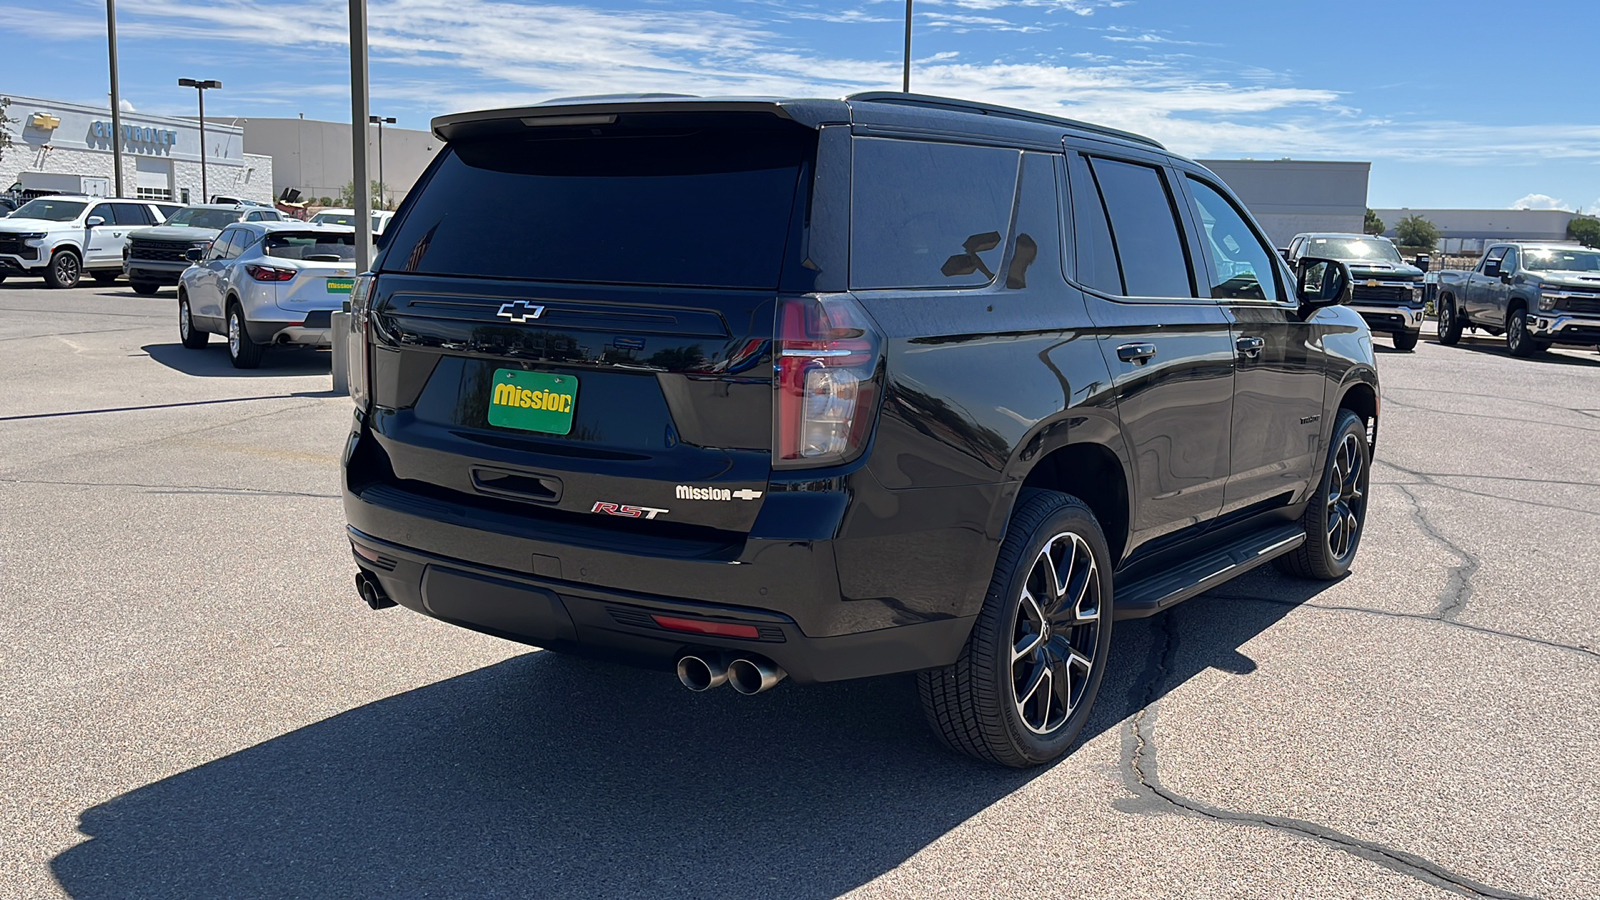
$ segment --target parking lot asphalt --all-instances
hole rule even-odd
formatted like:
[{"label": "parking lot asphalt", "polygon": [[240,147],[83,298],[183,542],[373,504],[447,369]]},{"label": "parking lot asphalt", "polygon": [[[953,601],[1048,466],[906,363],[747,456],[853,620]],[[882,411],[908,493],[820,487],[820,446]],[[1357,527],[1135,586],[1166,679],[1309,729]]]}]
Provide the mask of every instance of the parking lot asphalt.
[{"label": "parking lot asphalt", "polygon": [[219,343],[194,352],[178,345],[173,293],[138,298],[123,284],[53,292],[16,279],[0,286],[0,896],[9,898],[526,897],[1571,897],[1600,897],[1600,451],[1600,355],[1574,350],[1518,361],[1489,339],[1379,353],[1384,400],[1367,532],[1352,575],[1330,586],[1259,571],[1153,619],[1118,624],[1107,679],[1083,744],[1062,762],[1035,772],[1004,771],[944,752],[924,729],[909,677],[774,690],[756,697],[686,693],[669,674],[610,668],[477,635],[397,609],[373,613],[356,599],[340,504],[338,455],[351,407],[331,391],[326,352],[269,352],[260,370],[234,371]]}]

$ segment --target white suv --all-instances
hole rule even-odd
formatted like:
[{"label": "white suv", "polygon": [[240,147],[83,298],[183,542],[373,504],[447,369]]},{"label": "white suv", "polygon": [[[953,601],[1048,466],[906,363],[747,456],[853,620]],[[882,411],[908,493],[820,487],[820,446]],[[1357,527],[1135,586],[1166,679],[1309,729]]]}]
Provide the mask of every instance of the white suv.
[{"label": "white suv", "polygon": [[5,219],[0,219],[0,282],[10,276],[42,276],[51,288],[74,287],[86,271],[99,283],[110,283],[122,273],[124,245],[131,230],[158,224],[182,206],[141,201],[69,196],[51,196],[31,200]]}]

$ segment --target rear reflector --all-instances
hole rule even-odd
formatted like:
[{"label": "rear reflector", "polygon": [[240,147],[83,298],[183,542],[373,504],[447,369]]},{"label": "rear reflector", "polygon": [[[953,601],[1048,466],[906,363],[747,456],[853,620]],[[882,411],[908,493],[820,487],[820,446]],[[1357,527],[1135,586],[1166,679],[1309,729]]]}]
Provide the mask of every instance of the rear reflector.
[{"label": "rear reflector", "polygon": [[365,547],[352,541],[351,544],[353,549],[356,554],[370,561],[375,562],[379,560],[380,556],[378,552]]},{"label": "rear reflector", "polygon": [[727,637],[755,639],[759,638],[759,632],[756,626],[743,624],[717,622],[657,615],[651,615],[651,619],[659,626],[666,629],[682,632]]}]

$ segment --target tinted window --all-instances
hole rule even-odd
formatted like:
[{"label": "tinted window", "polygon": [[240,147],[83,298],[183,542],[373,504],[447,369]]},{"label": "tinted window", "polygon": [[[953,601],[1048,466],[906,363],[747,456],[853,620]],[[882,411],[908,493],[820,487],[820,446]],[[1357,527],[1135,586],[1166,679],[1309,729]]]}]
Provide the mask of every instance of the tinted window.
[{"label": "tinted window", "polygon": [[1107,294],[1124,296],[1125,292],[1110,229],[1110,225],[1097,187],[1084,157],[1075,155],[1071,159],[1070,175],[1074,209],[1074,232],[1076,236],[1077,279],[1081,284]]},{"label": "tinted window", "polygon": [[1508,273],[1513,273],[1517,270],[1518,264],[1518,251],[1514,246],[1507,249],[1502,261],[1502,271]]},{"label": "tinted window", "polygon": [[1507,247],[1502,246],[1490,248],[1482,264],[1480,264],[1480,268],[1486,267],[1489,262],[1499,262],[1506,253]]},{"label": "tinted window", "polygon": [[1153,167],[1095,158],[1092,167],[1111,225],[1112,236],[1128,296],[1166,297],[1194,297],[1192,281],[1171,197],[1161,172]]},{"label": "tinted window", "polygon": [[179,211],[166,221],[165,225],[172,227],[192,227],[208,229],[222,229],[239,220],[239,214],[234,211],[191,207]]},{"label": "tinted window", "polygon": [[266,236],[263,251],[266,255],[280,258],[327,262],[353,262],[355,258],[354,233],[336,234],[309,232],[279,232],[270,233]]},{"label": "tinted window", "polygon": [[1211,256],[1213,273],[1210,297],[1221,299],[1281,299],[1276,271],[1276,255],[1250,226],[1236,207],[1211,186],[1191,177],[1189,183],[1201,222],[1205,244]]},{"label": "tinted window", "polygon": [[1058,196],[1058,176],[1054,161],[1050,156],[1038,153],[1025,153],[1015,237],[1011,240],[1010,259],[1004,276],[1007,289],[1027,288],[1031,280],[1035,284],[1047,283],[1052,277],[1058,284],[1061,267],[1060,207]]},{"label": "tinted window", "polygon": [[230,259],[237,256],[240,249],[234,242],[243,235],[238,229],[228,229],[217,238],[213,248],[213,258],[220,259]]},{"label": "tinted window", "polygon": [[92,208],[86,219],[98,216],[103,219],[106,224],[110,224],[114,223],[114,214],[112,210],[111,204],[101,203]]},{"label": "tinted window", "polygon": [[853,289],[981,286],[992,281],[1003,254],[1016,190],[1020,152],[1006,149],[883,139],[857,139],[853,143],[850,282]]},{"label": "tinted window", "polygon": [[615,129],[594,137],[588,128],[558,134],[547,128],[451,146],[385,250],[384,268],[423,273],[596,282],[773,289],[778,285],[800,171],[815,146],[816,132],[788,125],[756,123],[731,127],[713,121],[668,132]]},{"label": "tinted window", "polygon": [[136,204],[112,204],[113,222],[118,225],[139,226],[152,224],[152,220],[148,211],[144,206]]}]

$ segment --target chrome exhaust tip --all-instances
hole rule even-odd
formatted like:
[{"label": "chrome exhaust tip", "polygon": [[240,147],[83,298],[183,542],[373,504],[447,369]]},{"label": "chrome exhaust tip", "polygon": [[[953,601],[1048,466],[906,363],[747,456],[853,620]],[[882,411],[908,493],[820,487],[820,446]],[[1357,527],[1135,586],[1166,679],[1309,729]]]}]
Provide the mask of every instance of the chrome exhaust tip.
[{"label": "chrome exhaust tip", "polygon": [[356,586],[363,601],[373,610],[380,610],[397,605],[395,601],[389,597],[375,579],[363,572],[356,576]]},{"label": "chrome exhaust tip", "polygon": [[740,658],[732,661],[727,667],[727,679],[734,689],[743,695],[753,695],[770,689],[786,677],[786,672],[780,667],[764,659],[753,659]]},{"label": "chrome exhaust tip", "polygon": [[695,692],[702,692],[722,685],[728,681],[728,668],[719,657],[705,658],[693,655],[685,655],[678,660],[676,670],[679,681],[688,689]]}]

